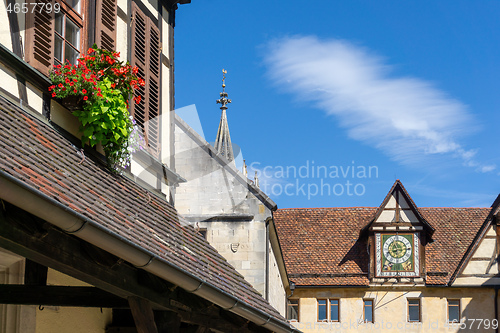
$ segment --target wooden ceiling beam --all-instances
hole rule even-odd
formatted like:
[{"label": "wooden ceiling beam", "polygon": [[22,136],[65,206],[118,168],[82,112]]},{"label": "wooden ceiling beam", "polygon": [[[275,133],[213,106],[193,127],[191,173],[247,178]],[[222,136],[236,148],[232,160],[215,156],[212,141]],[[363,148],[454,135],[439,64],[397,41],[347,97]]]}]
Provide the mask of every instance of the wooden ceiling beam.
[{"label": "wooden ceiling beam", "polygon": [[35,305],[58,306],[85,307],[114,308],[127,308],[128,304],[127,300],[114,295],[94,287],[68,286],[49,286],[27,285],[0,284],[0,304]]}]

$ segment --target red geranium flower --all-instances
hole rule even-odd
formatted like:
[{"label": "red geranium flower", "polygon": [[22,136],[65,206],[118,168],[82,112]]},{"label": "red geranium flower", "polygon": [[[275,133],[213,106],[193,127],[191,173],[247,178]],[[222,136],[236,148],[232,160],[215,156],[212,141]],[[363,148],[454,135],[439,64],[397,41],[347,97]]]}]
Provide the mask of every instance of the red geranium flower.
[{"label": "red geranium flower", "polygon": [[63,88],[63,84],[61,83],[59,83],[58,86],[59,88]]},{"label": "red geranium flower", "polygon": [[86,89],[82,89],[82,93],[85,94],[87,93],[87,90]]},{"label": "red geranium flower", "polygon": [[56,93],[54,91],[52,94],[52,97],[56,97]]},{"label": "red geranium flower", "polygon": [[88,96],[84,96],[83,99],[84,101],[88,100]]},{"label": "red geranium flower", "polygon": [[94,50],[93,48],[89,48],[87,52],[89,54],[90,54],[95,51]]}]

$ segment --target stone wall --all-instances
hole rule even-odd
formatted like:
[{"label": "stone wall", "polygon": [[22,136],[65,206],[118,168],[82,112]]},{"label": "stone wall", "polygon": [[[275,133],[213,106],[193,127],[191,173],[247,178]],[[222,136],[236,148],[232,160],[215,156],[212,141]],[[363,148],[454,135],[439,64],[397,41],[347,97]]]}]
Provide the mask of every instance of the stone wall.
[{"label": "stone wall", "polygon": [[[400,287],[396,288],[332,288],[296,289],[293,298],[299,298],[299,321],[292,324],[304,332],[418,332],[493,332],[492,322],[499,323],[495,318],[495,292],[493,288],[471,288],[435,287],[409,288]],[[341,322],[330,322],[322,323],[318,322],[317,299],[340,299],[339,317]],[[460,300],[461,320],[466,324],[465,329],[461,330],[459,324],[448,324],[447,299]],[[408,306],[407,301],[409,299],[420,299],[421,318],[420,322],[408,322]],[[363,299],[372,299],[374,306],[374,323],[363,323]]]},{"label": "stone wall", "polygon": [[[266,233],[266,221],[272,217],[271,209],[275,207],[274,203],[237,170],[233,162],[229,162],[218,154],[218,152],[176,114],[175,133],[175,172],[187,180],[175,189],[175,206],[179,213],[186,218],[186,223],[191,223],[194,227],[207,230],[207,239],[250,284],[265,297],[266,293],[266,248],[271,249]],[[276,264],[274,252],[270,249],[268,263],[270,263],[269,288],[270,303],[284,315],[284,290],[282,278]]]}]

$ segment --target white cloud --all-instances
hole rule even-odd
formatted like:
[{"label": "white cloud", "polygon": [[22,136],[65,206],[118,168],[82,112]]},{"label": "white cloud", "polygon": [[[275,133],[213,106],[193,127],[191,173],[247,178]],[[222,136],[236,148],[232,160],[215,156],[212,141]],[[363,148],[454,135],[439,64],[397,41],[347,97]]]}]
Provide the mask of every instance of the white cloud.
[{"label": "white cloud", "polygon": [[310,36],[278,39],[269,44],[268,52],[265,58],[271,77],[276,83],[297,94],[303,99],[314,102],[329,114],[336,116],[351,138],[368,143],[382,150],[395,160],[405,164],[409,164],[421,161],[423,156],[449,154],[460,157],[464,165],[472,164],[479,172],[490,172],[496,168],[492,165],[484,166],[473,160],[476,151],[464,149],[456,140],[471,125],[471,119],[464,104],[452,98],[429,82],[417,78],[407,77],[392,77],[390,73],[392,68],[378,56],[365,49],[342,40],[321,40]]}]

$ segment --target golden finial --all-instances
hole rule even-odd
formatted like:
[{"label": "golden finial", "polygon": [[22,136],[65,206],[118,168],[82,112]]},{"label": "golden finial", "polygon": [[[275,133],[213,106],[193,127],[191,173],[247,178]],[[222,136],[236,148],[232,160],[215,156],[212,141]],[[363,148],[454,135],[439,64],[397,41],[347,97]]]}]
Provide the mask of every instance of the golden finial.
[{"label": "golden finial", "polygon": [[222,98],[216,101],[217,103],[222,105],[221,108],[222,109],[227,109],[227,104],[230,103],[231,103],[231,99],[227,99],[228,95],[225,91],[225,74],[227,74],[227,70],[223,69],[222,70],[223,75],[222,84],[223,92],[220,93],[220,97]]},{"label": "golden finial", "polygon": [[223,81],[222,87],[224,92],[225,84],[225,74],[227,74],[227,70],[223,69],[222,68],[223,77],[222,81]]}]

